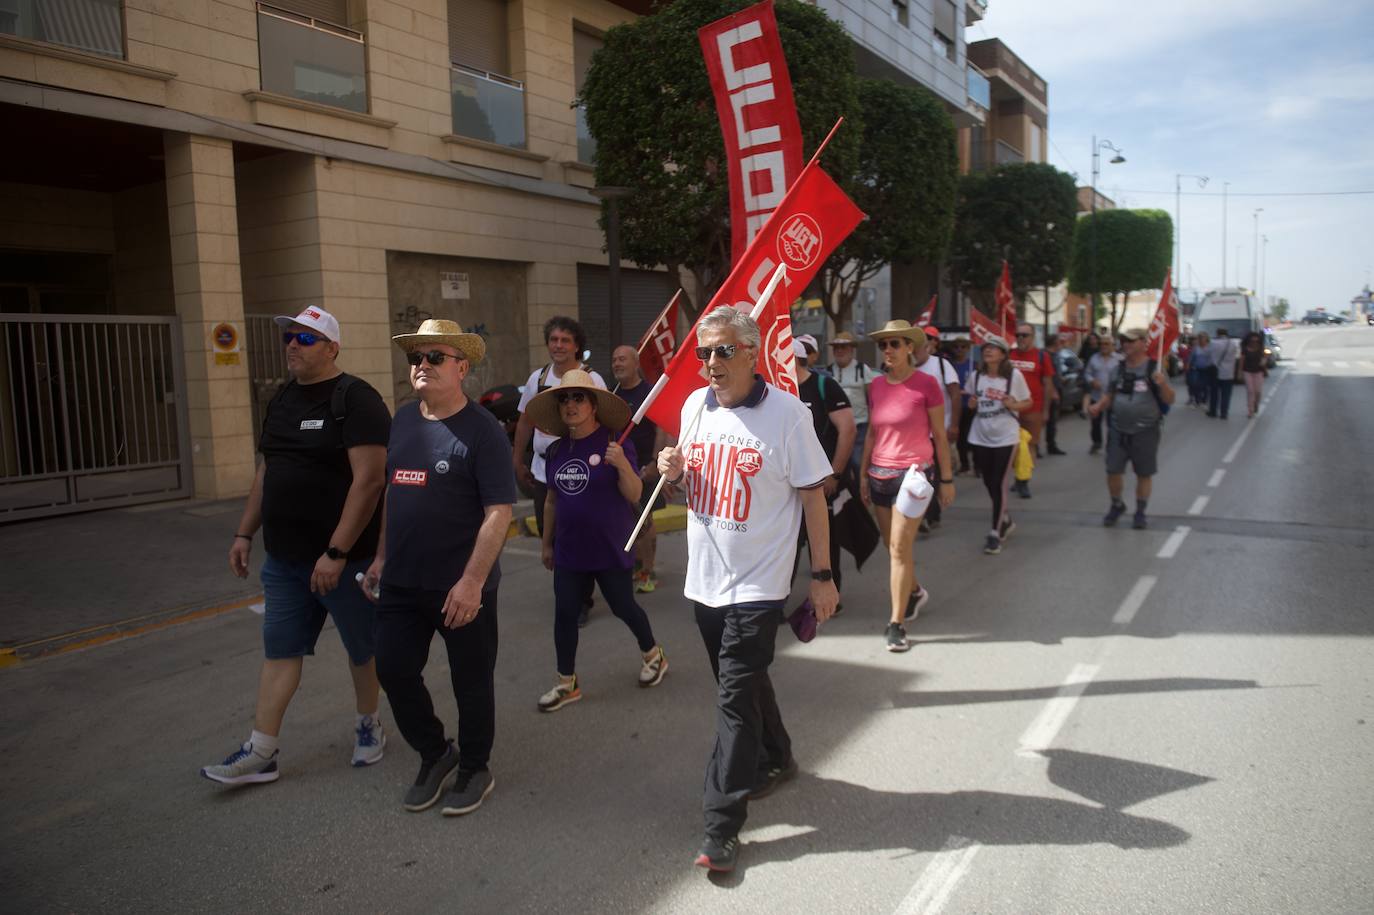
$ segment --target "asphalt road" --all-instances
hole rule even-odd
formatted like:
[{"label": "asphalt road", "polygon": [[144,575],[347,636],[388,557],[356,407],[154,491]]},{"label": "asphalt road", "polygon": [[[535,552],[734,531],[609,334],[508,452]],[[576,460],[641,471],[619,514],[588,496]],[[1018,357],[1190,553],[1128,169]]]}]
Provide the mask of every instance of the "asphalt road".
[{"label": "asphalt road", "polygon": [[[1019,527],[1001,556],[981,555],[987,501],[976,481],[960,477],[958,502],[939,532],[917,545],[918,570],[934,599],[913,630],[919,644],[905,656],[883,651],[886,563],[881,556],[845,581],[846,612],[806,647],[783,635],[775,676],[803,774],[751,811],[739,872],[716,880],[689,866],[700,835],[700,783],[714,727],[710,671],[679,590],[685,556],[681,534],[663,537],[660,565],[666,585],[644,601],[673,666],[659,689],[637,690],[634,640],[600,605],[579,652],[586,699],[551,716],[534,710],[553,673],[550,582],[528,540],[513,542],[504,559],[496,792],[470,818],[404,813],[399,802],[417,761],[393,731],[385,760],[369,770],[349,769],[352,711],[342,647],[327,631],[287,721],[279,783],[227,791],[196,776],[247,734],[259,659],[258,617],[246,610],[0,671],[0,898],[6,911],[766,912],[983,913],[1060,912],[1374,912],[1374,573],[1368,455],[1374,452],[1374,327],[1290,331],[1261,417],[1246,422],[1242,388],[1225,424],[1179,405],[1168,418],[1149,531],[1101,528],[1106,493],[1081,420],[1064,419],[1061,438],[1072,454],[1042,461],[1031,501],[1014,505]],[[454,716],[443,657],[436,650],[429,675],[447,720]]]}]

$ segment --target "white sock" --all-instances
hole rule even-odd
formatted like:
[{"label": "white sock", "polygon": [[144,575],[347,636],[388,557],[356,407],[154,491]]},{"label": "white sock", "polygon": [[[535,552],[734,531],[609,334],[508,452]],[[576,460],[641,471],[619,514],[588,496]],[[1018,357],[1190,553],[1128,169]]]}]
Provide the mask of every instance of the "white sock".
[{"label": "white sock", "polygon": [[254,729],[251,734],[249,743],[254,753],[265,759],[270,758],[278,748],[278,738],[261,732]]},{"label": "white sock", "polygon": [[994,528],[994,529],[990,530],[990,535],[995,537],[999,537],[1000,533],[998,529]]}]

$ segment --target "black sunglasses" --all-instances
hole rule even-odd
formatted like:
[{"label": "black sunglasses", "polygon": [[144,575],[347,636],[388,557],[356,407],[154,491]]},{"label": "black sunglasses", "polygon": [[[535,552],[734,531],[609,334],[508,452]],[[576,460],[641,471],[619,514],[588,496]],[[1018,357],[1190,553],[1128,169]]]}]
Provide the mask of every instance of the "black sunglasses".
[{"label": "black sunglasses", "polygon": [[555,395],[556,402],[561,406],[570,402],[579,404],[587,402],[589,399],[588,393],[581,391],[574,391],[572,392],[561,392]]},{"label": "black sunglasses", "polygon": [[307,347],[312,346],[326,338],[321,335],[310,332],[299,332],[287,331],[282,334],[283,345],[288,345],[294,340],[298,342],[301,346]]},{"label": "black sunglasses", "polygon": [[713,353],[724,361],[734,357],[737,351],[737,344],[721,344],[713,347],[705,346],[700,346],[696,347],[695,352],[696,357],[703,363],[709,361]]},{"label": "black sunglasses", "polygon": [[465,356],[448,354],[435,350],[424,352],[413,351],[406,354],[406,360],[412,366],[419,366],[422,360],[426,361],[431,365],[441,365],[446,358],[456,361],[464,360]]},{"label": "black sunglasses", "polygon": [[896,338],[894,337],[881,339],[877,342],[878,348],[883,350],[900,348],[903,342],[903,338]]},{"label": "black sunglasses", "polygon": [[1015,336],[1018,338],[1029,338],[1034,336],[1033,333],[1018,332]]}]

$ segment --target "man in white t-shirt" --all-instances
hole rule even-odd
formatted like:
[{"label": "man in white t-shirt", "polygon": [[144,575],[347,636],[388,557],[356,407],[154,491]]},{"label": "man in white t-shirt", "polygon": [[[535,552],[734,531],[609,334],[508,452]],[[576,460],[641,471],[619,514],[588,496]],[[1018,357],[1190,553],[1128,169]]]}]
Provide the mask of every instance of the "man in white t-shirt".
[{"label": "man in white t-shirt", "polygon": [[[935,327],[924,327],[925,341],[917,344],[913,354],[916,370],[934,377],[943,392],[946,423],[945,435],[950,445],[957,444],[963,403],[957,372],[951,363],[937,352],[940,338],[940,331]],[[940,525],[941,517],[941,507],[938,500],[933,500],[921,522],[921,530],[926,532]],[[938,468],[933,461],[926,473],[933,487],[938,485]]]},{"label": "man in white t-shirt", "polygon": [[778,627],[789,592],[796,532],[805,515],[812,573],[810,595],[817,623],[830,618],[839,599],[830,566],[828,521],[822,484],[833,471],[815,432],[811,414],[801,401],[762,381],[753,373],[761,343],[758,325],[744,313],[726,305],[709,313],[697,326],[698,355],[707,365],[709,387],[692,392],[683,406],[679,445],[662,450],[657,465],[669,482],[685,484],[688,513],[688,564],[684,594],[690,600],[719,685],[716,743],[707,768],[704,796],[705,839],[694,863],[718,872],[734,870],[749,799],[763,797],[798,771],[768,673]]},{"label": "man in white t-shirt", "polygon": [[856,428],[856,435],[849,463],[857,473],[868,426],[867,388],[873,379],[881,375],[880,371],[866,365],[856,358],[857,341],[852,333],[845,331],[837,334],[828,344],[831,348],[833,361],[824,368],[838,382],[850,403]]}]

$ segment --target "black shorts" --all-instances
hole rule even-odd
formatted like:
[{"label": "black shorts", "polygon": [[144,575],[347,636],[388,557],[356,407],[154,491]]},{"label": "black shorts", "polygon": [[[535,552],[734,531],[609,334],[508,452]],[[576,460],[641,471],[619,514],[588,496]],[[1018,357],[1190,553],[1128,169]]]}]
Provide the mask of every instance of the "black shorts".
[{"label": "black shorts", "polygon": [[875,507],[892,508],[905,478],[905,473],[889,478],[879,478],[872,475],[868,475],[870,501]]},{"label": "black shorts", "polygon": [[1115,429],[1109,430],[1106,451],[1106,472],[1111,475],[1118,475],[1124,473],[1127,463],[1131,465],[1137,477],[1152,477],[1157,471],[1157,458],[1161,435],[1159,427],[1125,435]]}]

